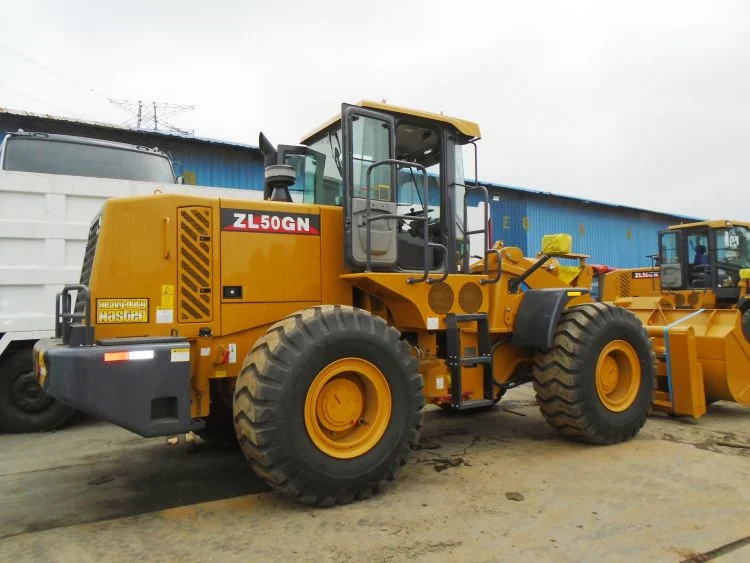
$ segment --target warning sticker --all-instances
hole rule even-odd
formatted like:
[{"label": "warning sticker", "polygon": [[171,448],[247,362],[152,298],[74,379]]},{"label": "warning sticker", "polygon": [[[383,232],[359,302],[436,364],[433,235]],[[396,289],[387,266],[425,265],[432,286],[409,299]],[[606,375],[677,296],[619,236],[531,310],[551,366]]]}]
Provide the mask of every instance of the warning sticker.
[{"label": "warning sticker", "polygon": [[156,308],[156,324],[168,324],[174,322],[174,318],[173,309],[168,309]]},{"label": "warning sticker", "polygon": [[171,362],[188,362],[190,359],[190,348],[182,348],[178,349],[171,349]]},{"label": "warning sticker", "polygon": [[146,298],[138,298],[134,299],[96,299],[96,323],[101,324],[148,323],[148,316],[149,300]]},{"label": "warning sticker", "polygon": [[174,285],[161,285],[161,303],[160,307],[163,309],[174,309]]}]

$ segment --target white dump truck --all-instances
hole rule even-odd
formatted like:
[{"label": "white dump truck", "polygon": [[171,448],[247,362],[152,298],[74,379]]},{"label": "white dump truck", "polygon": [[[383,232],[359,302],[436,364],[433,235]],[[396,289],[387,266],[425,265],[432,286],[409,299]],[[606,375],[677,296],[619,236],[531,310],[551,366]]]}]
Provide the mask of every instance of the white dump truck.
[{"label": "white dump truck", "polygon": [[0,146],[0,429],[12,432],[29,432],[55,429],[70,420],[74,413],[73,409],[54,400],[43,392],[36,382],[32,368],[32,347],[37,340],[54,334],[54,315],[49,305],[63,285],[78,282],[90,224],[107,198],[150,194],[154,191],[205,194],[207,190],[221,196],[231,192],[233,198],[260,199],[263,191],[183,186],[175,175],[172,163],[166,154],[157,149],[86,138],[40,133],[17,132],[7,135]]}]

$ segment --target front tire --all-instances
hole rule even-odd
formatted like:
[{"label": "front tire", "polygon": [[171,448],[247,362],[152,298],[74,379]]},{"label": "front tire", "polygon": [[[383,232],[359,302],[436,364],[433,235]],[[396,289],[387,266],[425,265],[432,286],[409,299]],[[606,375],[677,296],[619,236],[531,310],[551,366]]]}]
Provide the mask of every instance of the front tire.
[{"label": "front tire", "polygon": [[655,382],[654,353],[651,341],[638,318],[626,309],[603,303],[590,303],[564,310],[556,329],[553,348],[536,354],[533,370],[534,386],[543,417],[562,435],[578,441],[600,444],[619,443],[633,438],[643,426],[650,411]]},{"label": "front tire", "polygon": [[43,390],[37,381],[34,373],[32,349],[23,349],[15,352],[0,365],[0,428],[13,433],[27,433],[48,431],[60,428],[70,420],[76,412],[74,408],[55,400]]},{"label": "front tire", "polygon": [[295,313],[272,326],[246,357],[234,394],[234,422],[240,446],[253,468],[271,487],[298,502],[318,506],[329,506],[371,497],[383,480],[392,480],[410,456],[410,446],[417,443],[423,416],[422,378],[417,371],[417,362],[398,332],[383,320],[363,310],[342,306],[318,306]]}]

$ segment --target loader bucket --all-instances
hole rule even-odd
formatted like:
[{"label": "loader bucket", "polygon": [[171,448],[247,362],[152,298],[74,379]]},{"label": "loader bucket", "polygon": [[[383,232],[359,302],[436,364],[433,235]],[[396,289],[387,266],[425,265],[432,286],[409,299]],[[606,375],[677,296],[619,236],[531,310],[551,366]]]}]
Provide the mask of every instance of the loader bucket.
[{"label": "loader bucket", "polygon": [[672,308],[660,297],[635,297],[616,300],[616,304],[629,309],[641,320],[653,342],[656,355],[657,386],[653,404],[654,408],[675,414],[698,418],[706,413],[706,405],[718,400],[732,401],[742,405],[750,405],[750,343],[743,333],[741,321],[742,313],[735,309],[707,309],[693,310]]}]

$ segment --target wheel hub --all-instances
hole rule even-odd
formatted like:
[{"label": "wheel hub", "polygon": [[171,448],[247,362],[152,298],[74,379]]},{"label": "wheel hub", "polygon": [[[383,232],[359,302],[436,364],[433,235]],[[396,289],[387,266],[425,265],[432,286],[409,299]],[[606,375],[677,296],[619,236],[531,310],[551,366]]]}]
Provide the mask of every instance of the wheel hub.
[{"label": "wheel hub", "polygon": [[363,404],[363,395],[359,386],[351,380],[343,378],[337,378],[328,382],[321,391],[317,404],[317,415],[323,427],[331,432],[339,432],[350,429],[359,423],[362,414]]},{"label": "wheel hub", "polygon": [[305,426],[312,443],[323,453],[337,459],[349,459],[365,454],[377,445],[388,427],[391,414],[391,397],[389,385],[384,375],[375,365],[361,358],[349,357],[330,362],[312,381],[305,400],[304,411]]},{"label": "wheel hub", "polygon": [[12,384],[12,398],[15,405],[20,409],[26,412],[38,412],[43,410],[51,404],[52,398],[46,394],[38,382],[32,370],[20,374]]},{"label": "wheel hub", "polygon": [[610,393],[617,385],[619,377],[619,370],[616,361],[611,356],[607,356],[603,361],[602,388],[606,393]]},{"label": "wheel hub", "polygon": [[613,412],[621,412],[627,410],[636,400],[641,383],[641,372],[639,358],[633,346],[624,340],[615,340],[606,345],[601,351],[596,367],[596,389],[600,400],[604,407]]}]

